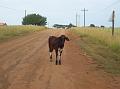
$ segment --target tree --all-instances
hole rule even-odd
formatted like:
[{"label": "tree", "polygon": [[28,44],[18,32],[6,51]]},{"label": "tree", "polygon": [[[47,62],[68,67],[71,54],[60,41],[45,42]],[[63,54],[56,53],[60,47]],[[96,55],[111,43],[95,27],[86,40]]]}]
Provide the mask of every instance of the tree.
[{"label": "tree", "polygon": [[47,23],[47,18],[42,16],[38,14],[31,14],[27,15],[27,16],[23,18],[22,24],[25,25],[32,25],[45,26]]},{"label": "tree", "polygon": [[68,25],[68,28],[75,27],[77,27],[71,23]]},{"label": "tree", "polygon": [[95,25],[94,24],[90,24],[90,27],[95,27]]},{"label": "tree", "polygon": [[105,28],[105,26],[101,25],[101,28]]}]

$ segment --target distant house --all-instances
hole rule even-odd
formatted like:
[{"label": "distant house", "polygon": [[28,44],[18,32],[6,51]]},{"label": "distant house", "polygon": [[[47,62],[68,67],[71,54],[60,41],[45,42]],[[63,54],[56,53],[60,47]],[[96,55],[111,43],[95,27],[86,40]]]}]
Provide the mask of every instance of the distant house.
[{"label": "distant house", "polygon": [[75,26],[74,25],[70,23],[69,25],[65,25],[55,24],[53,26],[54,28],[67,29],[68,29],[72,27],[77,27]]},{"label": "distant house", "polygon": [[0,21],[0,26],[6,26],[8,24],[4,23],[1,23]]}]

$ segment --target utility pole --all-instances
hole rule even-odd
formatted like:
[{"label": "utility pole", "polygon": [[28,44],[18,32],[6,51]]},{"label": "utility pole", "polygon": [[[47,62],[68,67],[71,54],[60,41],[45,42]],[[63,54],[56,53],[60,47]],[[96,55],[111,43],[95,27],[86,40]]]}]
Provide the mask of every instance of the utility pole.
[{"label": "utility pole", "polygon": [[48,23],[48,29],[49,27],[49,21]]},{"label": "utility pole", "polygon": [[112,16],[112,36],[114,36],[114,25],[115,15],[115,11],[113,9]]},{"label": "utility pole", "polygon": [[79,26],[80,28],[80,13],[78,16],[78,20]]},{"label": "utility pole", "polygon": [[80,10],[84,12],[84,26],[85,28],[85,22],[86,24],[85,20],[86,22],[86,16],[85,18],[86,14],[85,12],[87,11],[89,11],[84,8],[83,10]]},{"label": "utility pole", "polygon": [[80,15],[76,13],[76,27],[80,25]]},{"label": "utility pole", "polygon": [[26,16],[26,9],[25,11],[25,18]]},{"label": "utility pole", "polygon": [[76,28],[78,24],[77,23],[77,18],[78,16],[76,12]]}]

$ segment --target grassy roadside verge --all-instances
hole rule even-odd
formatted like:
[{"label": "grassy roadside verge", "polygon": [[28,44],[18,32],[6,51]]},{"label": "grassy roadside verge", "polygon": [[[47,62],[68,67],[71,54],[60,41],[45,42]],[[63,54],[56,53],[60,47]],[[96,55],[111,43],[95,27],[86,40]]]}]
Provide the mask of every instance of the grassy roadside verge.
[{"label": "grassy roadside verge", "polygon": [[94,28],[81,28],[77,29],[74,29],[70,31],[80,36],[80,38],[79,42],[78,42],[81,48],[82,49],[90,56],[94,59],[99,66],[97,67],[104,70],[109,73],[117,75],[120,75],[120,33],[119,33],[120,31],[116,30],[116,34],[113,38],[111,35],[111,34],[110,30],[104,29],[105,30],[101,29],[98,30]]},{"label": "grassy roadside verge", "polygon": [[0,26],[0,42],[2,42],[12,38],[25,35],[32,32],[45,30],[46,28],[45,27],[35,26]]}]

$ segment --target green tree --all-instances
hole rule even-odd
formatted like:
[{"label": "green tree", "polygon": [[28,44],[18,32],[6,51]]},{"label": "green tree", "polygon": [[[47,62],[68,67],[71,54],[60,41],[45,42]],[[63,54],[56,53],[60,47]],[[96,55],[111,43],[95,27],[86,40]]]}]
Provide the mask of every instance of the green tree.
[{"label": "green tree", "polygon": [[32,25],[45,26],[47,23],[47,18],[42,16],[38,14],[31,14],[27,15],[27,16],[23,18],[22,24],[25,25]]},{"label": "green tree", "polygon": [[68,28],[75,27],[71,22],[68,26]]},{"label": "green tree", "polygon": [[90,27],[95,27],[95,25],[94,24],[90,24]]}]

